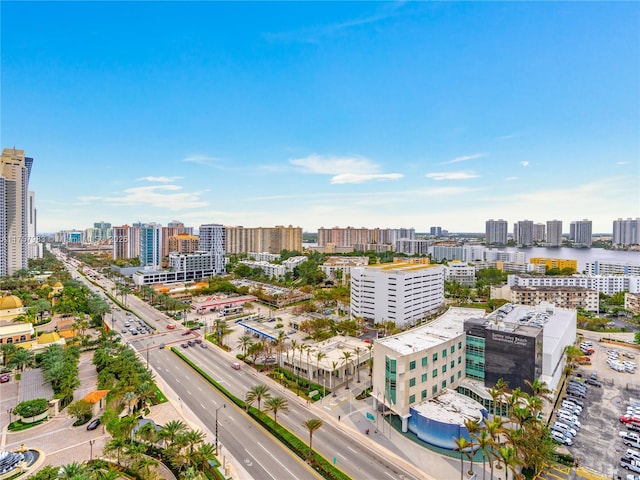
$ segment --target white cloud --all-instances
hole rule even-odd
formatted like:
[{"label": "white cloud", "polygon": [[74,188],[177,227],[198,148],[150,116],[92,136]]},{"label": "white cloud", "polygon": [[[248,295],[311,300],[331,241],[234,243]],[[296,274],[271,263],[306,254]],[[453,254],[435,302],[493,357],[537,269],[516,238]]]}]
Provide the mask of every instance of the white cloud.
[{"label": "white cloud", "polygon": [[619,161],[615,163],[618,165],[627,165],[631,163],[628,161]]},{"label": "white cloud", "polygon": [[449,161],[445,162],[442,163],[444,164],[452,164],[476,159],[484,157],[488,154],[485,153],[478,153],[474,154],[465,156],[457,157]]},{"label": "white cloud", "polygon": [[103,203],[113,205],[143,205],[156,207],[176,211],[191,208],[207,207],[208,203],[199,199],[200,192],[179,192],[183,187],[176,185],[151,185],[153,186],[138,187],[126,189],[120,194],[112,196],[92,196],[78,197],[80,201],[95,203]]},{"label": "white cloud", "polygon": [[521,166],[525,167],[529,166],[529,162],[527,161],[521,161],[520,164]]},{"label": "white cloud", "polygon": [[348,157],[326,156],[313,154],[303,158],[291,159],[288,161],[294,165],[299,167],[303,173],[321,174],[332,175],[331,184],[362,183],[374,180],[396,180],[404,176],[398,173],[381,173],[379,165],[364,157]]},{"label": "white cloud", "polygon": [[335,175],[331,180],[330,184],[353,184],[364,183],[368,181],[375,180],[395,180],[399,179],[403,177],[403,175],[394,173],[388,174],[354,174],[346,173],[344,174]]},{"label": "white cloud", "polygon": [[184,162],[194,163],[203,165],[213,167],[220,163],[221,159],[216,157],[206,156],[208,155],[193,154],[195,155],[189,155],[181,160]]},{"label": "white cloud", "polygon": [[469,179],[478,178],[480,175],[473,173],[460,171],[458,172],[438,172],[428,173],[424,176],[436,181],[449,180],[465,180]]},{"label": "white cloud", "polygon": [[505,181],[513,181],[518,179],[520,177],[514,176],[509,176],[511,177],[507,177],[506,176]]},{"label": "white cloud", "polygon": [[142,177],[137,179],[136,181],[143,181],[154,182],[167,183],[175,181],[184,178],[179,176],[171,176],[173,177],[166,176],[145,176],[147,177]]}]

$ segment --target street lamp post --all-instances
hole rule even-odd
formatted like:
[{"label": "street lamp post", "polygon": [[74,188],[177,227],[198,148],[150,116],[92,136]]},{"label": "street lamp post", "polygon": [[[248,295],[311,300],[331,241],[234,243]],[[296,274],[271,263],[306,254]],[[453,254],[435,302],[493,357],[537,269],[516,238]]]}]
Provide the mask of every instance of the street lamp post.
[{"label": "street lamp post", "polygon": [[226,408],[226,404],[223,404],[223,405],[215,409],[215,433],[216,451],[216,455],[217,455],[219,451],[219,447],[218,426],[218,411],[222,408]]},{"label": "street lamp post", "polygon": [[324,399],[324,398],[326,395],[326,379],[323,375],[323,396],[321,402],[322,404]]},{"label": "street lamp post", "polygon": [[90,463],[92,460],[92,449],[95,442],[95,440],[89,440],[90,450]]},{"label": "street lamp post", "polygon": [[9,425],[11,425],[12,421],[12,409],[10,408],[6,410],[9,415]]}]

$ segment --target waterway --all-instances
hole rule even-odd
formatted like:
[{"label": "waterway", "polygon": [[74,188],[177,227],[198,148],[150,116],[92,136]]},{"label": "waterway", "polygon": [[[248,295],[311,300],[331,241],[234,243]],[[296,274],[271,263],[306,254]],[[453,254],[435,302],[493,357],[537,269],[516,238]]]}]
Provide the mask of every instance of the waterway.
[{"label": "waterway", "polygon": [[527,257],[527,261],[531,258],[538,257],[551,258],[574,259],[578,261],[578,272],[584,271],[586,267],[586,263],[598,261],[602,263],[628,263],[636,265],[640,265],[640,252],[636,251],[609,250],[601,248],[575,248],[561,247],[557,248],[543,247],[520,248],[512,247],[497,248],[497,250],[514,252],[518,251],[526,253]]}]

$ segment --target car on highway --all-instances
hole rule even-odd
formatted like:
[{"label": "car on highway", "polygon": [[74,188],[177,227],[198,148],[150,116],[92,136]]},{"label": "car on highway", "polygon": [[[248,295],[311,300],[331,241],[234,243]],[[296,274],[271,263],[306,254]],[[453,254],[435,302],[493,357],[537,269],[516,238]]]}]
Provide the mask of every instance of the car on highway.
[{"label": "car on highway", "polygon": [[10,381],[10,376],[7,374],[3,374],[1,375],[0,376],[0,383],[6,383]]},{"label": "car on highway", "polygon": [[187,348],[190,346],[186,343],[183,343],[182,342],[181,347],[186,349]]},{"label": "car on highway", "polygon": [[182,335],[183,336],[185,336],[193,333],[193,331],[191,330],[187,330],[183,332]]},{"label": "car on highway", "polygon": [[100,424],[101,423],[99,418],[96,418],[89,423],[86,428],[88,430],[95,430]]},{"label": "car on highway", "polygon": [[200,343],[201,348],[206,349],[208,348],[206,344],[207,343],[201,342],[203,343]]},{"label": "car on highway", "polygon": [[176,327],[172,324],[169,324],[167,327],[167,329],[172,330],[176,329],[174,328]]},{"label": "car on highway", "polygon": [[240,370],[241,367],[240,364],[241,363],[235,362],[231,364],[231,367],[235,370]]}]

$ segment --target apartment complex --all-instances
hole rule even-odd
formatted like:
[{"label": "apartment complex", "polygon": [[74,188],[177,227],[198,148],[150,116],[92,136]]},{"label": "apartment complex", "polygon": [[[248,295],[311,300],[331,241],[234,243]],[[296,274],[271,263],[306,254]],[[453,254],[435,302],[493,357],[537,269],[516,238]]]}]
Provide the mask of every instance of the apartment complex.
[{"label": "apartment complex", "polygon": [[534,225],[533,221],[527,220],[522,220],[514,224],[514,239],[517,246],[522,247],[529,247],[533,246],[534,242]]},{"label": "apartment complex", "polygon": [[558,220],[552,220],[546,222],[546,235],[545,242],[547,247],[558,247],[562,246],[563,240],[562,229],[563,225],[562,221]]},{"label": "apartment complex", "polygon": [[498,245],[502,246],[507,244],[508,236],[508,226],[507,221],[501,219],[497,220],[490,219],[486,221],[486,238],[485,242],[487,246],[494,245]]},{"label": "apartment complex", "polygon": [[225,242],[226,228],[220,224],[205,224],[199,226],[199,251],[206,252],[211,252],[213,264],[213,269],[217,275],[224,274],[226,262],[225,257],[226,252],[225,249],[226,240]]},{"label": "apartment complex", "polygon": [[574,221],[570,223],[570,239],[573,243],[573,247],[587,248],[591,247],[592,243],[592,221],[585,219],[580,221]]},{"label": "apartment complex", "polygon": [[561,270],[566,269],[571,269],[575,272],[577,272],[577,260],[573,259],[547,258],[539,257],[533,257],[529,260],[531,264],[541,265],[541,264],[545,265],[546,269],[556,268]]},{"label": "apartment complex", "polygon": [[574,309],[581,308],[590,312],[599,312],[599,292],[594,290],[583,287],[571,286],[514,286],[507,289],[511,292],[506,299],[513,303],[530,306],[545,303],[550,303],[558,307],[568,309]]},{"label": "apartment complex", "polygon": [[178,234],[168,237],[168,251],[178,253],[194,253],[199,250],[199,237],[195,235],[192,235],[184,233],[178,233]]},{"label": "apartment complex", "polygon": [[[357,267],[367,266],[369,262],[369,257],[328,257],[323,264],[319,266],[327,278],[336,277],[340,275],[344,282],[345,280],[350,277],[352,268]],[[342,272],[339,274],[336,272]]]},{"label": "apartment complex", "polygon": [[561,276],[541,276],[519,275],[508,275],[507,284],[510,287],[579,287],[600,292],[609,295],[625,291],[632,293],[640,293],[640,276],[624,275],[583,275]]},{"label": "apartment complex", "polygon": [[382,244],[395,246],[396,241],[403,239],[416,240],[415,229],[412,228],[388,229],[373,228],[375,229],[349,227],[343,228],[339,227],[327,228],[322,227],[318,229],[318,247],[325,247],[329,244],[339,247],[355,247],[357,245]]},{"label": "apartment complex", "polygon": [[394,261],[396,262],[364,267],[352,267],[351,272],[351,317],[359,317],[374,323],[382,323],[388,321],[394,322],[397,326],[402,327],[415,323],[438,311],[444,304],[444,267],[440,265],[434,265]]},{"label": "apartment complex", "polygon": [[296,251],[302,251],[302,228],[290,225],[287,227],[283,226],[246,228],[241,226],[225,226],[225,250],[227,254],[237,254],[251,252],[258,252],[279,253],[283,250]]},{"label": "apartment complex", "polygon": [[24,150],[10,149],[3,149],[0,161],[0,276],[11,275],[19,270],[26,269],[28,265],[29,203],[28,189],[30,175],[34,159],[26,156]]},{"label": "apartment complex", "polygon": [[139,253],[138,257],[140,261],[141,266],[158,269],[161,267],[162,259],[162,225],[152,222],[148,223],[140,224],[138,229],[139,233]]},{"label": "apartment complex", "polygon": [[613,262],[606,262],[595,261],[585,263],[585,269],[587,274],[596,275],[627,275],[640,276],[640,264]]},{"label": "apartment complex", "polygon": [[27,225],[28,235],[27,254],[28,258],[41,258],[43,255],[43,244],[38,241],[37,230],[37,211],[35,205],[35,192],[29,190],[28,195],[28,212],[27,219],[28,227]]},{"label": "apartment complex", "polygon": [[247,265],[251,267],[260,269],[266,277],[283,278],[288,272],[292,272],[299,265],[307,261],[309,259],[305,256],[295,256],[287,259],[280,264],[271,263],[267,261],[261,260],[256,261],[254,260],[242,260],[238,262]]},{"label": "apartment complex", "polygon": [[625,220],[620,218],[613,221],[613,227],[612,244],[615,246],[621,246],[640,245],[640,218],[633,219],[629,218]]},{"label": "apartment complex", "polygon": [[476,282],[475,275],[476,271],[475,267],[464,262],[455,261],[449,263],[444,270],[445,274],[444,277],[445,281],[454,281],[463,286],[470,287],[475,286]]}]

